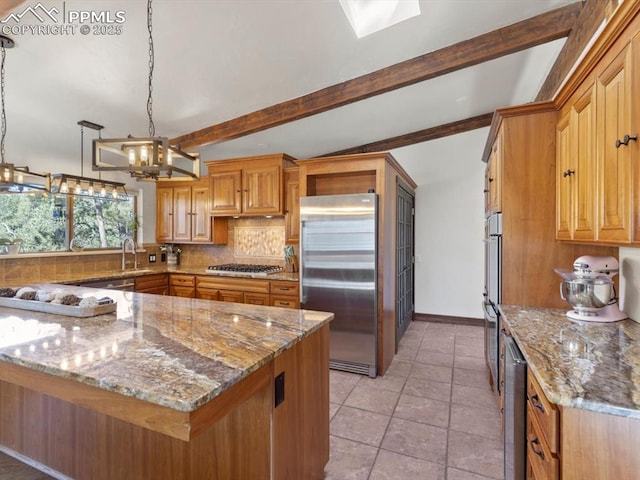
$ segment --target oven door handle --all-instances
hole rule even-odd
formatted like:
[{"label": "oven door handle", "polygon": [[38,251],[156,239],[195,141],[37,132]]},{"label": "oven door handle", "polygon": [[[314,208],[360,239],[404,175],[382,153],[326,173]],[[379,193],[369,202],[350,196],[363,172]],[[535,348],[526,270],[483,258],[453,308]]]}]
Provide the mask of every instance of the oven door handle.
[{"label": "oven door handle", "polygon": [[483,307],[486,315],[491,318],[496,318],[498,317],[498,313],[496,309],[496,308],[492,302],[483,302]]}]

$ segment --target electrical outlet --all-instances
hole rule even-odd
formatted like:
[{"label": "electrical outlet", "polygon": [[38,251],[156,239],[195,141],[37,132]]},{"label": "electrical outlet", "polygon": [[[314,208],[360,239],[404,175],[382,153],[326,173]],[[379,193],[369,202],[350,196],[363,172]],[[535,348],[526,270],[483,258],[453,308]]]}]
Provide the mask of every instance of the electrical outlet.
[{"label": "electrical outlet", "polygon": [[156,263],[156,254],[150,254],[149,257],[149,263]]},{"label": "electrical outlet", "polygon": [[166,253],[161,253],[161,262],[166,262]]}]

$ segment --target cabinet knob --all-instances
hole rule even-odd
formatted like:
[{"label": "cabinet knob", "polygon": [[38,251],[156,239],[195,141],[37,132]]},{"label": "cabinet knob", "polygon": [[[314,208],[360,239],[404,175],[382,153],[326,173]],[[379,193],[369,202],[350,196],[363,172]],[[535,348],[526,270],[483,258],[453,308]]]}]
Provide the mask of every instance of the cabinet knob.
[{"label": "cabinet knob", "polygon": [[483,192],[484,193],[489,193],[489,190],[488,189],[484,189]]},{"label": "cabinet knob", "polygon": [[567,177],[573,174],[575,174],[575,170],[570,170],[570,169],[563,172],[563,177]]},{"label": "cabinet knob", "polygon": [[623,138],[623,140],[617,139],[615,144],[617,149],[618,148],[622,145],[628,145],[629,141],[637,141],[637,134],[633,136],[626,134]]},{"label": "cabinet knob", "polygon": [[494,178],[490,177],[488,179],[489,182],[493,182],[494,180]]}]

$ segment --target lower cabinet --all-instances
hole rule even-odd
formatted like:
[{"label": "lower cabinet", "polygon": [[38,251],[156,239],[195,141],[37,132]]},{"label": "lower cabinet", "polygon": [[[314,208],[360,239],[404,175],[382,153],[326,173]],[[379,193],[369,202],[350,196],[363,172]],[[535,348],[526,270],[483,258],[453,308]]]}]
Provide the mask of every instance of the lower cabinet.
[{"label": "lower cabinet", "polygon": [[278,307],[291,308],[300,309],[299,288],[299,283],[291,281],[271,281],[271,290],[270,305]]},{"label": "lower cabinet", "polygon": [[175,296],[189,298],[196,298],[196,284],[195,275],[181,274],[170,274],[170,295]]},{"label": "lower cabinet", "polygon": [[560,479],[560,462],[559,458],[560,436],[560,423],[559,410],[555,405],[548,401],[530,369],[527,378],[527,469],[533,476],[528,478],[540,479]]},{"label": "lower cabinet", "polygon": [[169,290],[168,275],[164,273],[148,275],[135,278],[135,291],[138,293],[146,293],[162,295],[169,295]]},{"label": "lower cabinet", "polygon": [[264,279],[255,279],[228,277],[223,277],[195,275],[195,298],[268,306],[276,306],[288,308],[299,308],[299,287],[298,282],[290,281],[272,281]]}]

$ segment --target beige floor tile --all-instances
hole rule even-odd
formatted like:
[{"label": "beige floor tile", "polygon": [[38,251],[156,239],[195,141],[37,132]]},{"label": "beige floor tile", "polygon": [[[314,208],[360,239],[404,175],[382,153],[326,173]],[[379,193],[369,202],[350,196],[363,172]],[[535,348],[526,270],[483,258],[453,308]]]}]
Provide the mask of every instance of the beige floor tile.
[{"label": "beige floor tile", "polygon": [[329,461],[325,467],[325,480],[367,480],[376,458],[377,448],[360,443],[337,437],[330,436],[330,457]]},{"label": "beige floor tile", "polygon": [[364,443],[372,446],[379,447],[390,419],[389,416],[363,410],[343,405],[330,422],[330,433],[335,436]]},{"label": "beige floor tile", "polygon": [[420,346],[420,350],[450,354],[454,352],[454,336],[445,336],[439,335],[431,336],[428,334],[426,334],[422,341]]},{"label": "beige floor tile", "polygon": [[414,360],[418,352],[418,347],[409,347],[400,345],[396,354],[394,358],[396,358],[399,360],[410,361]]},{"label": "beige floor tile", "polygon": [[493,409],[497,410],[497,397],[493,394],[489,388],[480,388],[454,384],[452,387],[451,403],[454,403],[462,405],[475,406],[489,410]]},{"label": "beige floor tile", "polygon": [[463,345],[468,346],[473,348],[477,348],[484,349],[484,337],[479,337],[475,336],[471,337],[462,335],[457,335],[455,340],[456,348]]},{"label": "beige floor tile", "polygon": [[450,403],[426,398],[403,394],[400,397],[394,412],[393,416],[396,417],[440,427],[444,428],[448,428]]},{"label": "beige floor tile", "polygon": [[455,325],[455,330],[456,336],[460,335],[461,336],[466,336],[478,338],[484,338],[484,328],[481,326],[456,325]]},{"label": "beige floor tile", "polygon": [[403,390],[403,394],[407,394],[446,402],[450,402],[451,384],[429,380],[421,379],[413,377],[409,377]]},{"label": "beige floor tile", "polygon": [[454,367],[458,368],[469,369],[467,370],[485,371],[486,373],[487,368],[485,360],[483,357],[475,357],[462,355],[457,353],[454,360]]},{"label": "beige floor tile", "polygon": [[452,430],[478,435],[489,438],[498,439],[502,438],[500,427],[500,418],[497,409],[489,409],[479,406],[472,406],[453,404],[451,406],[451,415],[449,427]]},{"label": "beige floor tile", "polygon": [[454,368],[453,379],[453,384],[482,388],[489,388],[488,374],[485,368],[485,371]]},{"label": "beige floor tile", "polygon": [[331,420],[335,415],[339,409],[341,405],[339,404],[330,403],[329,406],[329,420]]},{"label": "beige floor tile", "polygon": [[374,378],[364,377],[359,381],[358,385],[374,387],[381,390],[387,390],[395,392],[400,392],[404,386],[407,378],[403,376],[395,376],[387,373],[383,376]]},{"label": "beige floor tile", "polygon": [[432,365],[452,367],[454,359],[453,350],[449,353],[432,352],[432,351],[419,349],[414,361],[418,362]]},{"label": "beige floor tile", "polygon": [[410,421],[398,418],[392,418],[389,425],[381,446],[384,449],[411,456],[437,463],[444,464],[446,456],[447,434],[447,430],[442,428]]},{"label": "beige floor tile", "polygon": [[445,480],[445,469],[443,465],[388,451],[381,449],[379,453],[370,476],[369,480]]},{"label": "beige floor tile", "polygon": [[332,370],[330,370],[330,402],[333,403],[340,404],[344,402],[360,379],[361,375],[354,374]]},{"label": "beige floor tile", "polygon": [[487,476],[491,478],[500,479],[503,477],[503,444],[502,440],[488,438],[461,432],[450,429],[448,443],[448,466],[462,470]]},{"label": "beige floor tile", "polygon": [[450,480],[493,480],[489,477],[453,468],[447,468],[447,479]]},{"label": "beige floor tile", "polygon": [[470,345],[458,342],[461,339],[476,341],[476,339],[471,337],[463,337],[457,336],[455,350],[456,354],[471,357],[481,358],[484,359],[484,342],[479,340],[478,345]]},{"label": "beige floor tile", "polygon": [[0,452],[0,480],[53,480],[54,477],[52,477],[32,467],[17,460],[10,456]]},{"label": "beige floor tile", "polygon": [[414,363],[410,372],[409,376],[422,379],[438,381],[444,383],[451,383],[452,379],[452,368],[443,366]]},{"label": "beige floor tile", "polygon": [[394,358],[389,367],[385,373],[385,375],[399,376],[406,377],[408,376],[412,365],[411,361],[396,359],[398,358]]},{"label": "beige floor tile", "polygon": [[377,413],[381,413],[387,415],[392,415],[399,397],[400,393],[387,390],[382,390],[375,387],[358,384],[345,401],[344,405],[353,407]]}]

